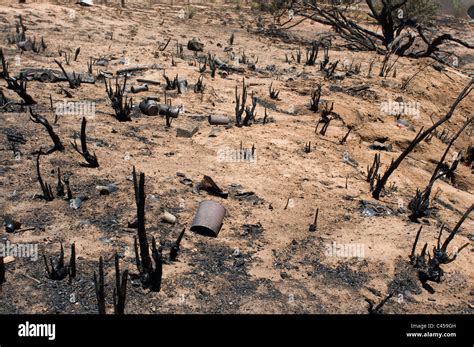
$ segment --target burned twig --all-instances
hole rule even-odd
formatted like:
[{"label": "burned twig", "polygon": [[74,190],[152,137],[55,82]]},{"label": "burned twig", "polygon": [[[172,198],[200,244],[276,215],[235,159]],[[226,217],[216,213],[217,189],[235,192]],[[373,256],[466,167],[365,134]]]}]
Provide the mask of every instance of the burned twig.
[{"label": "burned twig", "polygon": [[319,46],[320,46],[319,42],[314,41],[311,46],[311,48],[306,51],[306,65],[310,66],[314,66],[316,62],[318,56],[319,50]]},{"label": "burned twig", "polygon": [[86,127],[87,121],[85,117],[83,117],[81,125],[81,133],[80,137],[81,143],[81,150],[79,150],[76,140],[77,135],[75,131],[74,134],[74,143],[71,142],[71,144],[78,153],[87,161],[88,165],[88,167],[94,168],[99,167],[99,164],[96,155],[89,152],[87,148],[86,129]]},{"label": "burned twig", "polygon": [[6,282],[5,275],[6,271],[5,270],[4,257],[2,256],[0,256],[0,291],[2,287],[2,285]]},{"label": "burned twig", "polygon": [[348,130],[344,137],[338,142],[342,145],[346,143],[348,138],[350,134],[353,129],[353,127],[352,126],[348,126]]},{"label": "burned twig", "polygon": [[311,232],[315,232],[317,229],[318,216],[319,212],[319,208],[317,208],[315,214],[314,220],[312,224],[309,225],[309,231]]},{"label": "burned twig", "polygon": [[203,93],[205,88],[205,86],[203,82],[203,75],[200,75],[197,82],[194,86],[194,92],[197,93]]},{"label": "burned twig", "polygon": [[68,82],[71,89],[74,89],[80,86],[81,84],[81,80],[80,76],[75,74],[73,71],[72,78],[69,76],[60,62],[56,60],[54,60],[55,62],[60,68]]},{"label": "burned twig", "polygon": [[315,89],[312,93],[311,95],[310,106],[310,110],[314,112],[318,112],[319,110],[320,99],[321,97],[322,85],[320,84],[318,84]]},{"label": "burned twig", "polygon": [[40,171],[40,156],[44,154],[40,150],[37,154],[36,168],[37,172],[37,177],[41,187],[43,195],[40,197],[47,201],[51,201],[55,199],[54,198],[52,190],[51,185],[48,184],[43,182]]},{"label": "burned twig", "polygon": [[54,152],[55,151],[63,151],[64,147],[61,142],[59,137],[54,131],[47,119],[33,112],[32,108],[29,109],[30,113],[30,120],[35,123],[43,125],[46,129],[54,144],[54,146],[44,154],[49,154]]},{"label": "burned twig", "polygon": [[447,114],[437,122],[430,127],[430,128],[423,132],[423,128],[421,128],[419,132],[409,145],[399,156],[395,161],[394,160],[381,178],[377,180],[376,186],[372,193],[373,198],[379,199],[383,189],[389,178],[393,172],[397,169],[400,164],[409,153],[422,141],[431,133],[437,128],[451,118],[460,102],[469,95],[472,90],[472,86],[474,83],[474,79],[471,79],[470,81],[456,99]]},{"label": "burned twig", "polygon": [[368,303],[368,312],[371,314],[383,314],[383,310],[382,309],[385,304],[392,298],[395,293],[395,291],[393,291],[386,296],[379,304],[374,307],[374,302],[371,300],[366,298],[366,302]]},{"label": "burned twig", "polygon": [[325,136],[330,123],[333,119],[333,114],[334,116],[333,109],[333,104],[332,102],[330,107],[329,108],[327,103],[325,106],[325,108],[322,112],[321,117],[316,126],[315,131],[316,133],[318,129],[320,124],[323,124],[322,129],[321,127],[320,134],[324,136]]},{"label": "burned twig", "polygon": [[272,82],[269,87],[269,95],[271,99],[278,100],[279,95],[280,91],[272,88],[273,82]]},{"label": "burned twig", "polygon": [[242,82],[242,94],[241,98],[238,92],[238,88],[236,85],[235,90],[235,96],[236,104],[235,108],[236,122],[236,126],[241,128],[242,124],[242,116],[245,110],[246,103],[247,97],[247,87],[245,83],[245,77]]},{"label": "burned twig", "polygon": [[307,153],[311,153],[311,142],[307,143],[309,144],[305,144],[304,148],[304,152]]},{"label": "burned twig", "polygon": [[170,252],[170,261],[172,261],[172,262],[176,260],[178,253],[180,249],[180,244],[186,230],[186,228],[183,228],[183,229],[179,235],[177,240],[176,241],[172,246]]},{"label": "burned twig", "polygon": [[409,217],[412,221],[417,221],[418,218],[425,216],[427,211],[429,208],[429,204],[431,192],[434,185],[437,180],[444,177],[448,177],[454,180],[454,173],[460,160],[460,156],[458,156],[448,168],[443,171],[444,161],[450,149],[456,140],[467,127],[470,124],[474,121],[474,118],[469,118],[459,130],[451,139],[446,149],[438,163],[426,187],[422,193],[418,188],[414,198],[410,202],[409,207],[412,213]]},{"label": "burned twig", "polygon": [[99,277],[97,280],[97,276],[95,271],[94,274],[94,278],[93,276],[95,290],[98,306],[98,313],[101,314],[106,314],[105,295],[104,276],[103,263],[103,259],[101,256],[99,259]]},{"label": "burned twig", "polygon": [[126,302],[127,286],[128,274],[128,270],[125,270],[121,277],[120,275],[119,258],[118,254],[115,254],[115,264],[116,282],[113,294],[114,306],[114,311],[116,315],[124,315],[125,308]]}]

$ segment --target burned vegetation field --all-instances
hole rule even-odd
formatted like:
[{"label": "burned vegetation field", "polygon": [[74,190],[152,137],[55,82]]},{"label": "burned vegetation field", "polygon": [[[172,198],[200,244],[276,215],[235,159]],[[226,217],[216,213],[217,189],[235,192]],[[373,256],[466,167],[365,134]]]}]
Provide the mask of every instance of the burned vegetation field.
[{"label": "burned vegetation field", "polygon": [[312,5],[296,0],[292,7],[267,8],[256,2],[184,4],[116,3],[87,5],[55,1],[2,1],[0,5],[0,213],[0,314],[135,314],[234,313],[393,314],[434,313],[470,314],[474,313],[473,128],[473,22],[437,14],[425,22],[406,17],[410,1],[365,1],[343,5],[325,1]]}]

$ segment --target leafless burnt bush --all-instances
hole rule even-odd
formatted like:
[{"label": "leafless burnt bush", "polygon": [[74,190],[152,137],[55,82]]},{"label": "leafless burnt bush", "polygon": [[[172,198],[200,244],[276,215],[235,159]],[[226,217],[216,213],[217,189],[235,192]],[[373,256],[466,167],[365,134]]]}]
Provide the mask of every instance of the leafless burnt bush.
[{"label": "leafless burnt bush", "polygon": [[[161,248],[157,250],[155,238],[152,238],[151,256],[145,228],[145,177],[144,173],[140,173],[138,181],[134,166],[133,171],[133,178],[135,194],[135,198],[137,209],[137,220],[138,228],[137,232],[138,238],[138,244],[136,236],[134,240],[134,245],[137,269],[140,275],[141,282],[144,287],[156,292],[161,291],[162,271],[163,262]],[[153,267],[152,257],[155,263]]]},{"label": "leafless burnt bush", "polygon": [[116,119],[122,122],[127,121],[132,121],[130,116],[132,109],[133,101],[131,98],[129,101],[125,95],[124,97],[127,79],[127,76],[125,76],[122,87],[119,84],[118,76],[115,81],[115,89],[112,88],[112,82],[108,83],[106,78],[105,81],[105,86],[107,94],[112,104],[115,114]]},{"label": "leafless burnt bush", "polygon": [[463,222],[467,218],[474,208],[474,205],[471,205],[462,216],[454,228],[450,231],[448,236],[442,244],[441,243],[442,234],[446,226],[442,225],[437,239],[437,243],[433,250],[431,255],[427,248],[428,243],[425,243],[420,254],[416,255],[416,248],[422,228],[418,230],[412,249],[412,252],[410,256],[410,261],[413,266],[419,270],[419,278],[426,289],[431,290],[429,286],[427,286],[427,282],[430,281],[439,283],[441,280],[444,273],[440,265],[452,263],[461,251],[469,245],[469,242],[457,249],[449,256],[447,248],[458,232]]},{"label": "leafless burnt bush", "polygon": [[55,265],[52,258],[53,257],[49,257],[49,266],[47,256],[43,254],[43,257],[45,264],[47,276],[49,279],[56,280],[61,280],[69,275],[69,281],[76,277],[77,270],[76,267],[76,259],[75,244],[71,244],[71,254],[69,264],[66,265],[64,259],[64,249],[62,243],[60,245],[60,254]]}]

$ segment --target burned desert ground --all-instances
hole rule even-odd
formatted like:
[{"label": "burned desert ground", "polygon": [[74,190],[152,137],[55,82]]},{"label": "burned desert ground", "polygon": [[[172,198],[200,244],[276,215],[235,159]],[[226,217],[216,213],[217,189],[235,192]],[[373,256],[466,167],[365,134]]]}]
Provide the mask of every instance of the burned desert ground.
[{"label": "burned desert ground", "polygon": [[[385,54],[351,49],[329,26],[309,21],[284,31],[275,30],[273,15],[245,3],[158,4],[136,3],[83,6],[74,3],[1,0],[0,5],[0,43],[10,78],[28,69],[50,69],[63,76],[56,59],[71,77],[73,72],[84,77],[81,85],[24,74],[28,94],[36,103],[28,106],[7,84],[4,72],[0,85],[0,159],[0,214],[5,223],[0,232],[1,245],[37,245],[37,258],[4,254],[4,277],[0,293],[0,314],[95,314],[99,311],[93,273],[99,278],[99,257],[103,258],[105,305],[107,313],[114,313],[115,257],[117,253],[121,272],[127,270],[125,314],[238,313],[336,313],[369,314],[370,301],[375,307],[389,297],[377,313],[393,314],[432,313],[474,314],[474,214],[466,215],[474,201],[472,121],[455,140],[446,156],[443,171],[457,163],[454,173],[435,181],[426,215],[411,221],[410,204],[418,189],[423,191],[453,137],[473,114],[474,97],[471,92],[457,106],[451,118],[414,148],[390,177],[379,200],[373,198],[367,171],[379,153],[381,175],[408,146],[422,128],[427,129],[446,115],[462,91],[472,82],[474,65],[473,50],[450,41],[442,48],[452,53],[445,64],[431,58],[389,57],[390,72],[380,76]],[[152,264],[163,269],[159,291],[144,286],[136,266],[135,247],[137,208],[132,169],[144,174],[145,229],[149,247],[157,240]],[[421,226],[416,255],[427,243],[426,258],[431,257],[443,225],[442,244],[464,215],[465,219],[447,248],[448,255],[458,254],[454,261],[441,265],[443,273],[439,281],[422,281],[421,271],[409,261],[414,241]],[[189,230],[201,200],[216,201],[227,210],[218,237],[210,237]],[[472,42],[473,26],[467,19],[436,18],[436,30]],[[122,87],[126,75],[125,97],[133,102],[129,121],[118,121],[104,82],[114,90]],[[148,96],[180,108],[177,118],[145,115],[137,105]],[[256,105],[253,119],[246,125],[236,127],[236,92],[241,97],[244,82],[247,92],[246,106]],[[88,167],[85,159],[72,147],[76,133],[79,150],[82,117],[86,117],[87,150],[97,158],[98,167]],[[28,38],[34,39],[37,52],[19,47],[15,39],[20,14]],[[56,266],[62,243],[65,255],[62,280],[47,273],[43,255]],[[54,144],[45,126],[33,121],[35,115],[43,116],[65,148],[45,154]],[[68,180],[72,199],[57,194],[58,168],[63,185]],[[229,116],[229,125],[209,125],[208,116]],[[76,274],[69,280],[71,244],[75,244]],[[185,228],[176,260],[170,261],[170,250]],[[314,64],[306,64],[315,40],[319,42],[319,53]],[[203,176],[209,176],[224,193],[203,187]],[[38,157],[41,178],[53,197],[48,199],[36,176]],[[353,10],[361,22],[368,21],[366,6]],[[188,41],[196,39],[203,50],[189,50]],[[162,219],[165,210],[177,218],[174,224]],[[147,80],[148,90],[134,93],[130,88],[143,85]],[[411,106],[393,114],[393,104]],[[330,64],[322,70],[325,46]],[[310,102],[321,85],[319,103]],[[331,119],[315,128],[326,115]],[[175,86],[185,79],[188,87]],[[70,104],[79,106],[66,112]]]}]

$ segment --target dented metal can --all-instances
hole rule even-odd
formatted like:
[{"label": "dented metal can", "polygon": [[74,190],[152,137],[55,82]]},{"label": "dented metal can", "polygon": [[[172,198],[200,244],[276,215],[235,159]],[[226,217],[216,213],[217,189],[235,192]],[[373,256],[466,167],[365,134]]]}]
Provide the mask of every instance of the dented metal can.
[{"label": "dented metal can", "polygon": [[219,233],[222,226],[224,217],[226,212],[225,208],[220,204],[214,201],[208,200],[200,202],[199,206],[192,223],[191,230],[192,231],[205,236],[217,237]]}]

